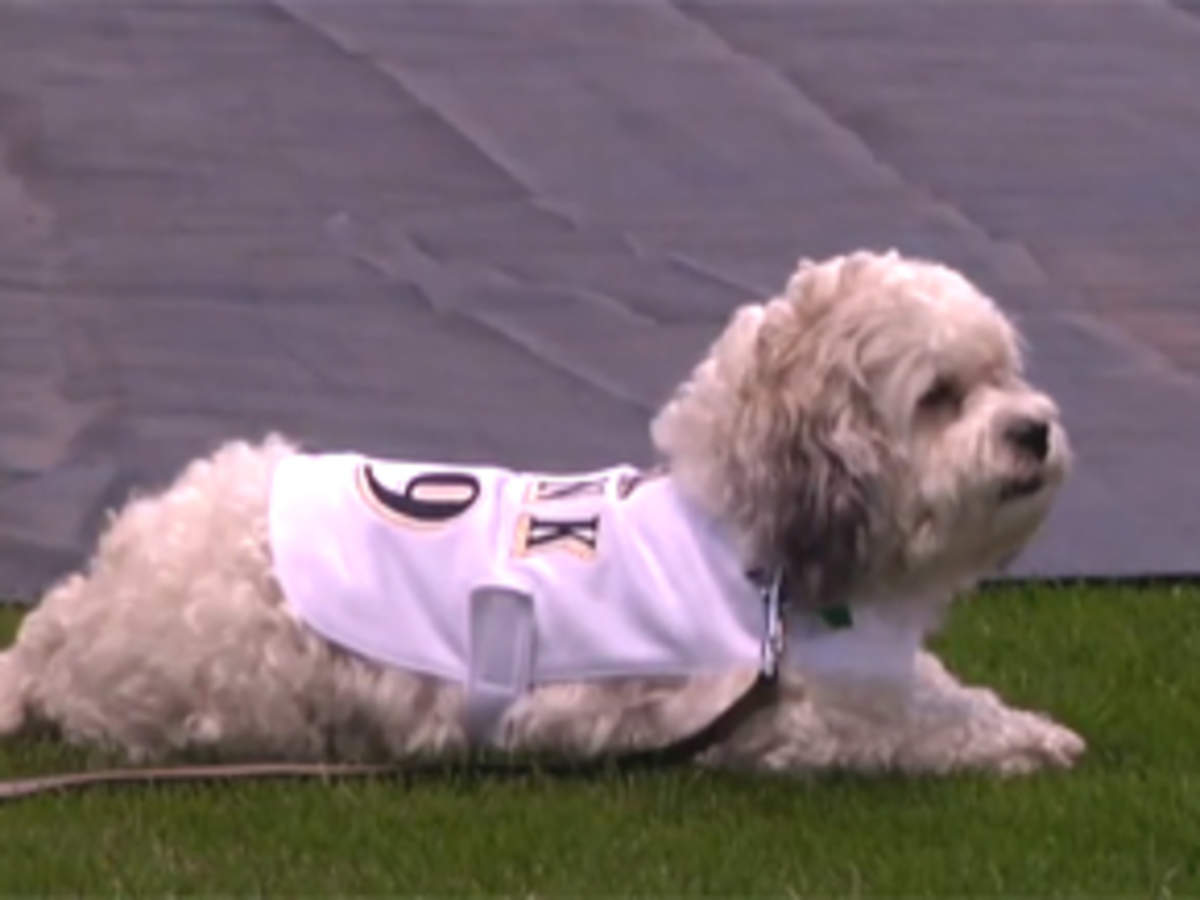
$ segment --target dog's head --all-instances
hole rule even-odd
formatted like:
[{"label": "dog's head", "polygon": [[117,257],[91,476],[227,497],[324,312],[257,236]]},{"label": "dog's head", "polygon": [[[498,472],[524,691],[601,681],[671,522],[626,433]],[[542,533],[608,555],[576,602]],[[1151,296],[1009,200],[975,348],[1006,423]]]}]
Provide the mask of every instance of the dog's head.
[{"label": "dog's head", "polygon": [[897,255],[860,252],[820,263],[802,262],[780,298],[740,308],[708,354],[652,423],[653,439],[682,486],[695,500],[732,525],[743,541],[748,566],[784,566],[805,596],[818,603],[832,601],[863,580],[921,585],[962,585],[1010,560],[1040,524],[1069,465],[1068,443],[1053,401],[1023,380],[1019,335],[997,307],[959,274],[943,266]]}]

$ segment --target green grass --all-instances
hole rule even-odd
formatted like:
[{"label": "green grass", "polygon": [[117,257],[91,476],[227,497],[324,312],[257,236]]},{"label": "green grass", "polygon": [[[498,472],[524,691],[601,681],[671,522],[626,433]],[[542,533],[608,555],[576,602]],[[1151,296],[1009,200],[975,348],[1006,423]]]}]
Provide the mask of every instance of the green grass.
[{"label": "green grass", "polygon": [[[84,893],[469,894],[609,895],[1110,894],[1176,896],[1200,893],[1200,695],[1195,676],[1200,661],[1200,590],[1193,588],[1025,588],[990,591],[958,608],[939,646],[948,662],[966,678],[996,686],[1011,700],[1049,710],[1089,738],[1090,752],[1078,770],[1007,781],[983,777],[916,779],[829,776],[805,780],[674,771],[586,778],[435,776],[408,782],[262,783],[221,786],[121,787],[35,798],[0,806],[0,894]],[[51,745],[24,743],[0,747],[0,775],[68,768],[82,757]],[[9,613],[2,624],[10,632],[17,617]]]}]

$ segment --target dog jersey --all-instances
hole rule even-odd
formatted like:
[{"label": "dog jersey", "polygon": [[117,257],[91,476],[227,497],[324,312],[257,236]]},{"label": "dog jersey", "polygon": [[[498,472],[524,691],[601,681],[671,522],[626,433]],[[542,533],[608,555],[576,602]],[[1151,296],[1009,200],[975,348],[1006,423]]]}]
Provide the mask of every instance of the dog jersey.
[{"label": "dog jersey", "polygon": [[[380,662],[467,684],[498,640],[501,669],[519,655],[518,672],[502,676],[529,684],[607,677],[698,674],[759,665],[764,625],[759,592],[742,571],[732,540],[717,523],[681,495],[669,477],[645,475],[628,466],[575,475],[538,475],[491,468],[376,460],[349,454],[291,456],[279,463],[272,485],[269,519],[274,564],[289,606],[302,621],[331,641]],[[506,615],[472,609],[496,590],[528,601],[528,623],[514,630]]]}]

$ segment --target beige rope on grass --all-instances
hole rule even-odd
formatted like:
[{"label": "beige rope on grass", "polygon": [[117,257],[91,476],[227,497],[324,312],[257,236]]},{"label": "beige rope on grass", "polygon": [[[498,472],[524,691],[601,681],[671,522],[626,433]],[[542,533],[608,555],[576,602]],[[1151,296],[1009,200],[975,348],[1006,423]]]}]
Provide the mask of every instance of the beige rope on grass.
[{"label": "beige rope on grass", "polygon": [[17,799],[45,793],[69,791],[104,785],[139,784],[290,778],[309,778],[326,780],[368,776],[395,776],[404,770],[394,766],[374,764],[264,763],[258,764],[185,766],[157,768],[121,768],[63,773],[5,779],[0,780],[0,801]]}]

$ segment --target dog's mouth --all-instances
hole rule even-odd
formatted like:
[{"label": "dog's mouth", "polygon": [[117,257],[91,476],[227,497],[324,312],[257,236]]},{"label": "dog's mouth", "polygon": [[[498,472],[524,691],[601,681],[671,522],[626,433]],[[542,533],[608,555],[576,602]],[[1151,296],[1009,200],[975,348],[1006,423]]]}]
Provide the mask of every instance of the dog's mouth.
[{"label": "dog's mouth", "polygon": [[1002,484],[999,494],[999,500],[1003,503],[1030,496],[1041,491],[1046,484],[1046,479],[1042,474],[1019,478],[1011,479]]}]

